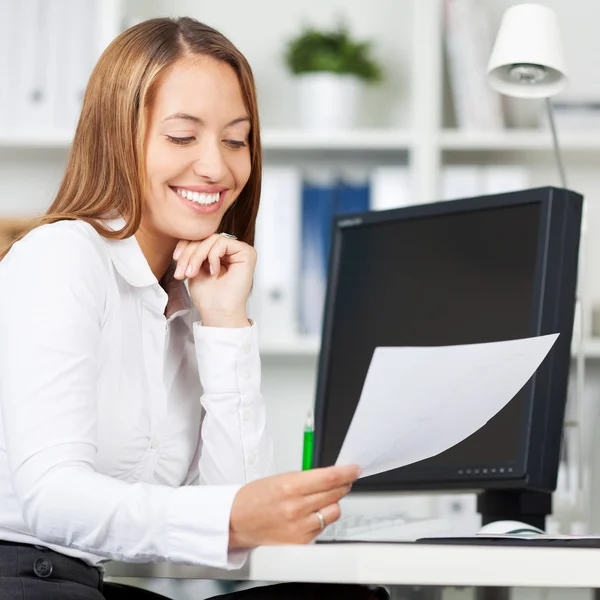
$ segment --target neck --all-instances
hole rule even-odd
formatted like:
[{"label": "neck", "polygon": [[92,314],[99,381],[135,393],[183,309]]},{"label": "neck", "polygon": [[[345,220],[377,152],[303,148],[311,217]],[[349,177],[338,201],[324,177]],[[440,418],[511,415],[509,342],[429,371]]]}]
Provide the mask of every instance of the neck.
[{"label": "neck", "polygon": [[151,230],[144,226],[143,221],[135,235],[135,236],[146,259],[156,279],[160,282],[173,260],[172,256],[177,243],[176,239],[172,238]]}]

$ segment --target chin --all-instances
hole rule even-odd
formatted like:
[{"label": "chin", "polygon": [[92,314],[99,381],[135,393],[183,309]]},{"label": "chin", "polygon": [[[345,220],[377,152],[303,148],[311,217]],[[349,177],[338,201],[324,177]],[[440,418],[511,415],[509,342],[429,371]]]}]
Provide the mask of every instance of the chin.
[{"label": "chin", "polygon": [[175,238],[191,241],[201,241],[209,237],[218,230],[219,222],[215,223],[209,223],[193,222],[188,221],[180,224],[172,229]]}]

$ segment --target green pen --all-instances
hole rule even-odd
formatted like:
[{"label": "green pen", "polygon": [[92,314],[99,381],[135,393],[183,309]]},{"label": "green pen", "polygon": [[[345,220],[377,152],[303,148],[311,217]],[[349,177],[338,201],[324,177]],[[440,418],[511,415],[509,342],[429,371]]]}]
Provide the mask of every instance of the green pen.
[{"label": "green pen", "polygon": [[314,420],[312,410],[308,410],[307,417],[304,427],[303,442],[303,449],[302,470],[308,470],[312,468],[314,432]]}]

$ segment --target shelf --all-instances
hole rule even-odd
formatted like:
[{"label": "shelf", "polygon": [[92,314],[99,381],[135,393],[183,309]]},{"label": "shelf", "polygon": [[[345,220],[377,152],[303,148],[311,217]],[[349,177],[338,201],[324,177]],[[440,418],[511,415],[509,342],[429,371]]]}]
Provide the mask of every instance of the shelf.
[{"label": "shelf", "polygon": [[273,341],[259,341],[259,347],[261,356],[266,357],[282,356],[301,357],[317,357],[320,349],[320,339],[317,337],[299,335],[297,337],[275,342]]},{"label": "shelf", "polygon": [[[584,341],[583,348],[583,354],[585,358],[590,359],[600,359],[600,339],[595,338]],[[575,339],[572,346],[572,355],[573,359],[576,359],[577,353],[577,343]]]},{"label": "shelf", "polygon": [[[272,341],[260,342],[260,352],[261,356],[268,357],[282,356],[289,357],[317,357],[320,350],[320,341],[318,337],[300,336],[293,338],[276,342]],[[593,360],[600,359],[600,339],[589,339],[584,342],[584,358]],[[577,348],[575,340],[572,347],[572,358],[576,359]]]},{"label": "shelf", "polygon": [[[446,130],[441,132],[439,137],[440,149],[445,150],[472,151],[487,150],[491,151],[516,150],[523,150],[553,152],[552,140],[549,132],[537,130],[507,130],[496,132],[468,132],[456,130]],[[561,149],[575,151],[595,150],[600,151],[600,134],[596,132],[571,132],[563,133],[559,131],[558,136]]]},{"label": "shelf", "polygon": [[[287,130],[267,129],[262,132],[263,150],[302,151],[320,150],[325,151],[385,151],[410,152],[414,138],[410,131],[389,129],[361,129],[333,132],[317,132],[294,129]],[[530,151],[553,152],[552,141],[549,132],[534,130],[508,130],[497,132],[469,132],[454,130],[440,131],[438,139],[440,149],[449,151]],[[56,131],[39,134],[0,134],[0,149],[69,149],[74,134],[70,131]],[[559,144],[564,151],[600,151],[600,132],[559,132]]]},{"label": "shelf", "polygon": [[[262,132],[262,142],[264,150],[369,150],[392,151],[409,151],[413,135],[404,130],[382,129],[359,129],[342,131],[320,132],[306,131],[298,129],[283,130],[267,129]],[[67,130],[40,134],[0,134],[0,148],[9,149],[19,148],[66,149],[70,147],[74,133]]]},{"label": "shelf", "polygon": [[71,145],[73,136],[73,132],[69,131],[53,131],[53,132],[30,134],[20,134],[0,133],[0,149],[17,149],[21,148],[30,149],[68,149]]},{"label": "shelf", "polygon": [[268,150],[384,150],[409,151],[412,140],[412,134],[404,130],[382,129],[360,129],[341,131],[332,131],[328,132],[293,130],[263,130],[262,135],[263,149]]}]

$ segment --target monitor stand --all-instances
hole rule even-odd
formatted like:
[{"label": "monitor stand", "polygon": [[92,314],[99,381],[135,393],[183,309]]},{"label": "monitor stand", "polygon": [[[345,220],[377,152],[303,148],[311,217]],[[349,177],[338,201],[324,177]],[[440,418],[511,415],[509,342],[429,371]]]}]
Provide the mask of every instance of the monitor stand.
[{"label": "monitor stand", "polygon": [[482,525],[486,525],[495,521],[510,520],[523,522],[545,531],[546,517],[552,513],[552,493],[509,489],[507,490],[486,490],[478,495],[477,502],[477,510],[482,516]]},{"label": "monitor stand", "polygon": [[[477,510],[482,516],[482,526],[497,521],[509,520],[522,522],[545,531],[546,517],[552,513],[552,494],[548,492],[541,492],[510,489],[506,490],[486,490],[477,496]],[[509,600],[511,590],[507,587],[479,587],[476,592],[476,600]]]}]

